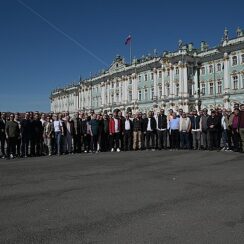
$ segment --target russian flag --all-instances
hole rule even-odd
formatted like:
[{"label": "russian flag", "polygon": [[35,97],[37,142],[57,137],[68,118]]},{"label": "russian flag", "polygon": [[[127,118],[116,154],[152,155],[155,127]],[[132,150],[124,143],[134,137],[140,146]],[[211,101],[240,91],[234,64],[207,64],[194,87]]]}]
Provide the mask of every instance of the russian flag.
[{"label": "russian flag", "polygon": [[132,37],[131,36],[130,34],[126,39],[125,41],[125,45],[126,45],[131,42]]}]

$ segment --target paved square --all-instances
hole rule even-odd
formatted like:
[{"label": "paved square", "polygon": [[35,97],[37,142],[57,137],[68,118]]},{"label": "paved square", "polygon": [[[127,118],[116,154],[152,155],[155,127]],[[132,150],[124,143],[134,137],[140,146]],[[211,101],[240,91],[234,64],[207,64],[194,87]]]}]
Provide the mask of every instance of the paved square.
[{"label": "paved square", "polygon": [[60,157],[49,157],[22,159],[10,161],[0,160],[0,243],[103,243],[107,244],[148,243],[244,243],[244,155],[226,152],[166,151],[155,152],[132,152],[68,155]]}]

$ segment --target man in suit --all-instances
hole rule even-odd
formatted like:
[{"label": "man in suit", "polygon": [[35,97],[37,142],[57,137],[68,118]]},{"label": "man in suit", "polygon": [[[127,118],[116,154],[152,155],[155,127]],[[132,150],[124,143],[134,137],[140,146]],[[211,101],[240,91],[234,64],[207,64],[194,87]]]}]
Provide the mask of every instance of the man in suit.
[{"label": "man in suit", "polygon": [[163,149],[167,149],[167,116],[163,113],[165,113],[164,109],[161,109],[159,114],[156,118],[157,125],[158,143],[158,148],[159,150]]},{"label": "man in suit", "polygon": [[[150,149],[152,149],[152,151],[155,151],[155,141],[156,125],[156,121],[153,115],[152,111],[150,111],[147,118],[145,118],[143,123],[144,129],[143,128],[144,133],[146,136],[146,146],[147,150]],[[150,143],[150,139],[151,141],[151,146]]]},{"label": "man in suit", "polygon": [[122,120],[122,133],[124,141],[124,149],[123,147],[124,151],[132,150],[131,149],[131,140],[133,129],[133,123],[131,119],[130,121],[129,114],[126,114],[126,116],[124,120]]}]

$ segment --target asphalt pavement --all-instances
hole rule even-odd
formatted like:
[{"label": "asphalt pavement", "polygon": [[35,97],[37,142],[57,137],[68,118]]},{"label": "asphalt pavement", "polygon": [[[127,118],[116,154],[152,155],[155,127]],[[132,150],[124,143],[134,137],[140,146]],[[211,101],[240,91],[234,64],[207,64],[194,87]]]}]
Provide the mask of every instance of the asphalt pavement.
[{"label": "asphalt pavement", "polygon": [[135,152],[84,154],[8,160],[0,160],[0,243],[14,243],[18,244],[41,243],[70,243],[139,244],[184,243],[231,243],[244,243],[244,155],[232,152],[184,151],[141,151]]}]

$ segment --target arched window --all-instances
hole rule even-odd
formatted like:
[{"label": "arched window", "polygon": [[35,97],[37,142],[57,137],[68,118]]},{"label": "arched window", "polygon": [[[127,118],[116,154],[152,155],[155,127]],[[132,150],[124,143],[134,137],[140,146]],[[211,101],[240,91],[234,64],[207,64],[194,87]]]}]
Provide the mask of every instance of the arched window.
[{"label": "arched window", "polygon": [[233,77],[233,89],[236,90],[238,89],[238,76],[236,75],[234,76]]},{"label": "arched window", "polygon": [[201,70],[201,74],[204,75],[205,75],[205,67],[202,67]]},{"label": "arched window", "polygon": [[209,68],[209,73],[213,73],[213,65],[210,65]]},{"label": "arched window", "polygon": [[242,54],[241,57],[241,62],[244,63],[244,54]]},{"label": "arched window", "polygon": [[176,75],[180,74],[179,73],[179,69],[180,68],[176,67]]},{"label": "arched window", "polygon": [[232,63],[233,67],[235,65],[237,65],[237,56],[233,56],[232,59]]},{"label": "arched window", "polygon": [[221,70],[221,64],[219,62],[217,65],[217,71],[220,72]]},{"label": "arched window", "polygon": [[176,96],[179,96],[179,84],[177,82],[176,87]]},{"label": "arched window", "polygon": [[139,90],[138,93],[138,100],[141,101],[142,97],[141,98],[142,93],[141,95],[141,90]]},{"label": "arched window", "polygon": [[170,94],[170,86],[167,82],[166,89],[166,95],[169,96]]},{"label": "arched window", "polygon": [[159,78],[162,78],[162,71],[159,71]]},{"label": "arched window", "polygon": [[222,94],[222,81],[218,81],[218,92],[217,90],[218,94]]},{"label": "arched window", "polygon": [[145,89],[144,94],[145,100],[148,100],[148,91],[149,90]]},{"label": "arched window", "polygon": [[213,82],[210,82],[209,85],[209,95],[213,95],[214,93],[214,89]]},{"label": "arched window", "polygon": [[201,94],[204,96],[206,92],[206,88],[205,83],[202,83],[201,86]]}]

